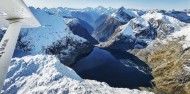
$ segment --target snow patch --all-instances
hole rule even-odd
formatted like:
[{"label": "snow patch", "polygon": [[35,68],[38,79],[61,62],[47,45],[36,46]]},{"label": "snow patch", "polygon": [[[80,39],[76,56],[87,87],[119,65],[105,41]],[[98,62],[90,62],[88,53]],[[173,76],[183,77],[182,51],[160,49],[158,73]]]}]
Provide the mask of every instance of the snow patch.
[{"label": "snow patch", "polygon": [[134,28],[133,31],[133,32],[138,33],[142,33],[138,31],[140,31],[144,30],[149,27],[149,23],[146,21],[145,20],[145,19],[138,17],[140,18],[135,18],[131,20],[131,23],[133,23],[141,25],[141,27]]},{"label": "snow patch", "polygon": [[120,32],[124,35],[127,35],[135,37],[135,33],[134,35],[133,30],[131,26],[129,25],[130,23],[127,24],[119,27],[119,29],[123,30]]},{"label": "snow patch", "polygon": [[[120,32],[124,35],[129,35],[135,37],[136,32],[137,33],[142,33],[139,31],[141,31],[147,28],[148,26],[149,28],[149,23],[142,18],[140,17],[136,18],[133,19],[123,26],[122,26],[119,28],[123,30]],[[138,27],[134,28],[133,25],[134,23],[142,26]]]},{"label": "snow patch", "polygon": [[64,18],[65,23],[67,24],[72,23],[74,25],[75,25],[79,24],[79,20],[76,18]]},{"label": "snow patch", "polygon": [[188,16],[190,16],[190,13],[187,13]]},{"label": "snow patch", "polygon": [[190,73],[190,59],[186,62],[188,63],[183,65],[183,69],[189,73]]},{"label": "snow patch", "polygon": [[183,66],[184,70],[185,70],[190,73],[190,66],[185,65]]}]

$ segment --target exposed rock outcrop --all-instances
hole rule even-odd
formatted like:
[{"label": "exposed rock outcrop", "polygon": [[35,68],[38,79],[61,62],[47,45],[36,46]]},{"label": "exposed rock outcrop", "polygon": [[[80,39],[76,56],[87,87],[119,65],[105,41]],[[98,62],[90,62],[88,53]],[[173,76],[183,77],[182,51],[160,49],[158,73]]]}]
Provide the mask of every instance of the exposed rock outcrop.
[{"label": "exposed rock outcrop", "polygon": [[96,40],[100,42],[104,42],[108,40],[112,35],[117,27],[118,27],[123,24],[124,23],[122,23],[118,20],[117,20],[114,18],[110,16],[103,22],[103,23],[99,25],[93,33],[92,35]]}]

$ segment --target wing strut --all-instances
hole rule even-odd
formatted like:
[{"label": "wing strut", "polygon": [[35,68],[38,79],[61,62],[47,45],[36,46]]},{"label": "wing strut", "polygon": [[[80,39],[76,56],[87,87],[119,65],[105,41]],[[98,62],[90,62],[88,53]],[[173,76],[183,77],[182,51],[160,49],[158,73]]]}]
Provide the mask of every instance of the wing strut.
[{"label": "wing strut", "polygon": [[21,27],[21,23],[20,19],[15,19],[11,21],[10,20],[10,24],[3,38],[0,43],[0,92],[1,92],[4,82],[4,81],[6,78],[9,66],[12,56],[14,52],[14,51],[17,41],[20,31]]},{"label": "wing strut", "polygon": [[0,12],[4,13],[4,15],[0,15],[0,26],[7,27],[9,27],[8,28],[3,38],[0,43],[0,94],[3,87],[4,81],[5,81],[8,70],[9,65],[15,48],[20,31],[21,28],[33,28],[40,27],[41,25],[35,17],[30,10],[22,0],[1,0],[0,5]]}]

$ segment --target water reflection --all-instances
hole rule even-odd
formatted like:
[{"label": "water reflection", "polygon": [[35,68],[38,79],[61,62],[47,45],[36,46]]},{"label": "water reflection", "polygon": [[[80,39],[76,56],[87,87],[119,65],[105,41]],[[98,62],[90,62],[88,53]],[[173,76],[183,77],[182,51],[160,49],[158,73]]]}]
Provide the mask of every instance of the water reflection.
[{"label": "water reflection", "polygon": [[105,82],[109,84],[110,86],[115,87],[135,88],[142,87],[140,86],[147,87],[151,87],[150,79],[151,81],[153,78],[151,74],[146,74],[143,72],[138,70],[137,68],[133,67],[126,66],[126,64],[122,63],[121,60],[129,60],[135,64],[141,66],[141,64],[146,67],[144,63],[142,61],[138,61],[139,59],[133,55],[130,54],[130,57],[126,56],[122,56],[125,55],[127,55],[127,52],[124,53],[119,51],[116,54],[116,51],[111,51],[111,54],[109,51],[97,48],[93,48],[95,49],[91,52],[91,54],[86,57],[83,58],[76,63],[73,67],[73,68],[81,77],[85,79],[90,79]]}]

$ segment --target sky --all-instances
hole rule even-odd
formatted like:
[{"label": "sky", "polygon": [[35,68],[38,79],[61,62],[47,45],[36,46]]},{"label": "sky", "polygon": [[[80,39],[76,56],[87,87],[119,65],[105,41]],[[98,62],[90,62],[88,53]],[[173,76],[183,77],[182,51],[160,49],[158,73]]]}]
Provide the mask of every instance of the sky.
[{"label": "sky", "polygon": [[174,9],[177,10],[190,9],[190,0],[23,0],[25,1],[27,5],[37,7],[43,8],[44,7],[52,8],[55,7],[62,7],[77,8],[94,7],[100,6],[109,7],[118,8],[122,6],[126,7],[126,8],[143,9],[159,9],[170,10]]}]

